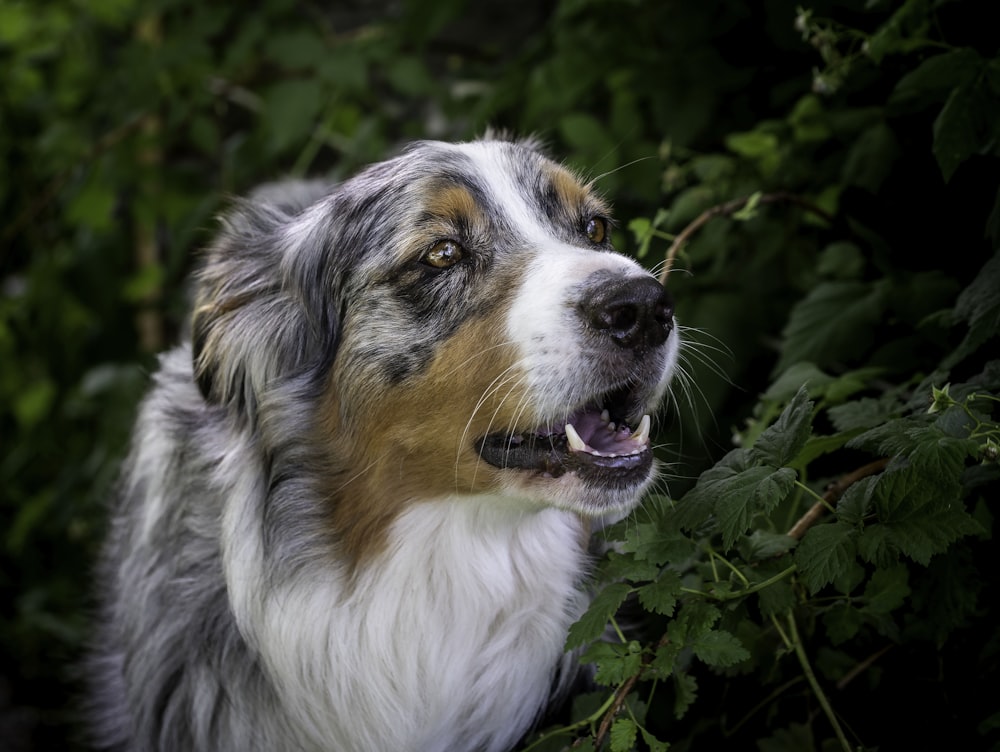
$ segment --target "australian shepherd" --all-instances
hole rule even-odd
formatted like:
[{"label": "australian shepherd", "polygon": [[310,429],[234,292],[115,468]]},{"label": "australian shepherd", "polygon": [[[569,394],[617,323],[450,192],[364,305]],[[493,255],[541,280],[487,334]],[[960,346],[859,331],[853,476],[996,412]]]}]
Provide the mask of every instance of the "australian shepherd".
[{"label": "australian shepherd", "polygon": [[459,145],[424,141],[340,184],[296,183],[268,185],[230,210],[196,277],[189,340],[164,355],[139,415],[101,564],[102,610],[93,663],[95,722],[103,749],[185,752],[490,752],[512,748],[575,676],[574,658],[563,651],[567,630],[587,606],[588,539],[595,529],[632,511],[655,476],[649,419],[666,392],[679,348],[671,298],[653,276],[612,249],[610,209],[589,185],[543,155],[536,143],[489,138]]}]

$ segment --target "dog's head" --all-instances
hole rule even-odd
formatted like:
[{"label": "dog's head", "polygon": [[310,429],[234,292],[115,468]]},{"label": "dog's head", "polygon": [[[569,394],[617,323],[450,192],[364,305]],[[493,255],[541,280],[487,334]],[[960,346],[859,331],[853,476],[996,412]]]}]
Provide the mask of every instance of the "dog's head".
[{"label": "dog's head", "polygon": [[195,374],[205,398],[234,412],[267,452],[281,446],[312,447],[308,466],[293,470],[319,479],[333,525],[365,535],[395,517],[404,504],[472,494],[490,494],[498,504],[555,506],[596,517],[631,510],[654,475],[648,419],[665,392],[678,350],[671,300],[663,287],[637,264],[612,250],[610,210],[588,185],[546,157],[532,143],[484,140],[463,144],[423,143],[324,192],[310,185],[272,189],[236,210],[202,270],[193,324]]}]

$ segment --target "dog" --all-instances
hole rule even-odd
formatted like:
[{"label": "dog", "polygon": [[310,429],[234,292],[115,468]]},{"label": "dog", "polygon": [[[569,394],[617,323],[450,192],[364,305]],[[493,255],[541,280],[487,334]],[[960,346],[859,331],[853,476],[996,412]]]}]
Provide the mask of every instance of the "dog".
[{"label": "dog", "polygon": [[650,441],[650,416],[666,396],[680,348],[671,298],[654,276],[612,249],[610,209],[591,187],[545,155],[538,142],[489,136],[463,144],[421,142],[337,185],[304,182],[269,185],[233,206],[195,275],[189,338],[162,357],[138,416],[99,568],[102,604],[91,664],[94,731],[102,749],[180,751],[493,752],[512,748],[574,680],[578,661],[563,651],[568,628],[587,608],[588,541],[594,530],[633,511],[658,472]]}]

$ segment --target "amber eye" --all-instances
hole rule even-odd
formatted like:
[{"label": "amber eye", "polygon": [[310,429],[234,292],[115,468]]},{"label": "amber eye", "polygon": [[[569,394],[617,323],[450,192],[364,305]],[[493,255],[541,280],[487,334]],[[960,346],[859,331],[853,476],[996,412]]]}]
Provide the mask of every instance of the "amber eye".
[{"label": "amber eye", "polygon": [[460,244],[452,240],[440,240],[430,250],[425,253],[421,260],[426,264],[437,269],[445,269],[454,265],[463,259],[464,255],[464,250]]},{"label": "amber eye", "polygon": [[586,235],[590,241],[596,244],[601,244],[607,239],[607,223],[602,217],[593,217],[587,221],[585,228]]}]

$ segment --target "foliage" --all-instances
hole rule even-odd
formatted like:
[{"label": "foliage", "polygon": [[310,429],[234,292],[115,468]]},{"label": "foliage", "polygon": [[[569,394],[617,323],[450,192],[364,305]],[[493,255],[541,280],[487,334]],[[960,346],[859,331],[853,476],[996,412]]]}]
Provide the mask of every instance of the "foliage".
[{"label": "foliage", "polygon": [[[669,480],[640,512],[607,532],[617,543],[595,573],[596,599],[567,642],[596,663],[596,691],[574,697],[565,719],[524,742],[529,749],[755,748],[766,750],[1000,747],[1000,710],[988,691],[1000,668],[992,505],[997,489],[1000,293],[998,170],[1000,71],[994,35],[972,0],[824,1],[800,9],[788,0],[769,0],[759,9],[720,0],[678,5],[645,0],[561,0],[547,5],[418,0],[369,8],[267,0],[254,7],[184,0],[0,1],[0,424],[0,725],[13,748],[71,748],[73,663],[86,636],[90,565],[101,533],[102,510],[153,355],[183,329],[184,277],[225,196],[284,174],[346,174],[414,137],[469,138],[488,124],[541,135],[608,194],[625,222],[615,241],[655,268],[676,251],[669,279],[687,339],[685,377],[661,436]],[[609,621],[618,639],[599,640]]]}]

